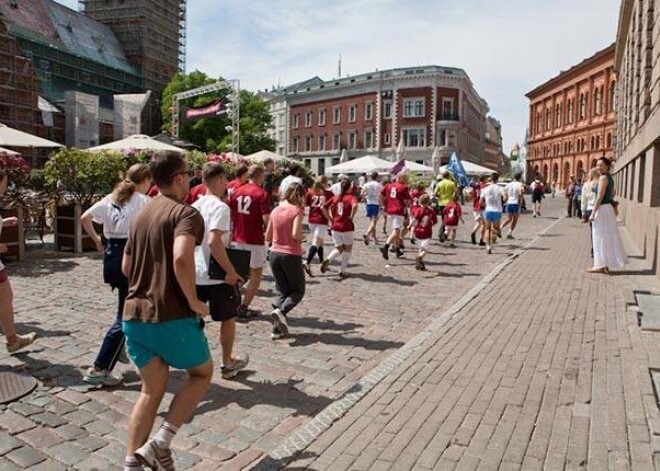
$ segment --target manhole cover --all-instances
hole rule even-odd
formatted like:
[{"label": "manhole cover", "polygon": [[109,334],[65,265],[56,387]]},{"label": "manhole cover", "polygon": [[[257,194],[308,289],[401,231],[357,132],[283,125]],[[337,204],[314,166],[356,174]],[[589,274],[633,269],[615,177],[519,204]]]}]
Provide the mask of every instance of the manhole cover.
[{"label": "manhole cover", "polygon": [[37,387],[37,382],[33,377],[10,372],[0,372],[0,404],[2,404],[14,401],[32,392]]},{"label": "manhole cover", "polygon": [[639,312],[641,313],[641,327],[643,330],[660,331],[660,296],[636,293]]}]

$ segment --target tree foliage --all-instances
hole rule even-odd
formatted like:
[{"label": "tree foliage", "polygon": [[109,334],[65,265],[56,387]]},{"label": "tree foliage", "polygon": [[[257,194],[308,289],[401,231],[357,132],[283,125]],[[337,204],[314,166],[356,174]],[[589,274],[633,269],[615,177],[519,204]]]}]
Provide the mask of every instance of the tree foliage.
[{"label": "tree foliage", "polygon": [[[208,152],[226,152],[230,150],[231,142],[231,133],[226,129],[231,123],[231,119],[225,114],[215,117],[187,121],[183,119],[183,113],[186,107],[197,107],[207,105],[226,98],[231,90],[225,89],[184,100],[179,103],[181,115],[179,137],[193,143]],[[272,121],[267,103],[255,93],[245,90],[240,91],[240,130],[239,151],[243,156],[262,150],[275,150],[275,142],[265,134]],[[173,95],[188,90],[215,83],[217,80],[200,71],[195,71],[188,74],[177,74],[164,90],[161,110],[163,117],[163,129],[168,132],[172,131],[172,116]]]}]

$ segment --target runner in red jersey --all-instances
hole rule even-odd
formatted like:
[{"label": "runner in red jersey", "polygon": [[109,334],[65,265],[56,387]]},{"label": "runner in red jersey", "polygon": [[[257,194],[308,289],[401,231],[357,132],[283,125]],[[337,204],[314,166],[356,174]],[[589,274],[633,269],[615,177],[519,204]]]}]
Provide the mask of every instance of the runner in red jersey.
[{"label": "runner in red jersey", "polygon": [[473,213],[475,220],[475,225],[471,234],[471,240],[472,244],[476,244],[476,235],[479,230],[480,233],[480,240],[479,245],[484,246],[485,244],[484,239],[486,227],[483,217],[483,209],[481,199],[481,192],[486,186],[486,176],[480,176],[479,181],[474,184],[472,196],[473,204]]},{"label": "runner in red jersey", "polygon": [[198,200],[202,196],[206,195],[206,186],[202,183],[191,188],[189,192],[184,201],[184,202],[188,204],[192,204]]},{"label": "runner in red jersey", "polygon": [[332,236],[335,247],[328,257],[323,262],[321,266],[321,272],[325,274],[331,261],[341,255],[341,266],[339,274],[340,278],[345,278],[347,275],[346,271],[351,257],[352,247],[354,239],[354,224],[353,219],[358,208],[358,202],[356,197],[352,194],[351,187],[351,182],[344,179],[341,183],[341,193],[335,196],[323,206],[323,210],[325,217],[332,221],[331,225],[332,229]]},{"label": "runner in red jersey", "polygon": [[410,194],[406,182],[406,175],[400,172],[395,182],[386,184],[381,194],[386,213],[391,222],[392,231],[384,246],[380,250],[382,255],[385,260],[389,260],[389,249],[391,245],[396,248],[397,257],[404,256],[401,247],[402,240],[401,236],[404,226],[405,212],[410,200]]},{"label": "runner in red jersey", "polygon": [[402,239],[405,239],[406,233],[410,230],[410,242],[415,245],[415,235],[413,231],[411,231],[412,223],[412,215],[415,210],[421,206],[420,202],[420,198],[426,193],[426,187],[423,182],[419,182],[410,192],[411,205],[410,209],[410,213],[406,219],[405,224],[405,233],[401,234]]},{"label": "runner in red jersey", "polygon": [[433,227],[437,222],[437,216],[434,210],[430,208],[430,197],[425,194],[420,199],[420,206],[416,207],[412,212],[412,224],[414,231],[419,243],[419,251],[416,260],[416,270],[426,270],[423,260],[424,257],[427,253],[433,233]]},{"label": "runner in red jersey", "polygon": [[248,309],[259,288],[262,276],[263,266],[266,260],[266,250],[264,232],[267,225],[271,210],[270,197],[261,187],[264,176],[264,169],[257,165],[252,165],[248,170],[249,182],[239,187],[231,194],[230,200],[231,215],[233,227],[232,236],[232,244],[235,248],[251,252],[250,265],[250,280],[242,303],[239,309],[239,317],[245,318],[252,317],[257,313]]},{"label": "runner in red jersey", "polygon": [[235,190],[247,183],[249,178],[248,175],[249,168],[245,165],[242,165],[237,168],[236,173],[236,177],[227,184],[227,196],[230,197]]},{"label": "runner in red jersey", "polygon": [[316,179],[311,189],[307,192],[305,203],[309,208],[308,221],[309,231],[312,237],[311,245],[310,245],[306,260],[303,266],[306,272],[309,276],[313,276],[311,269],[311,263],[315,255],[318,255],[319,261],[322,263],[324,259],[324,239],[328,226],[328,220],[323,212],[323,206],[334,197],[333,193],[326,188],[327,178],[323,176]]}]

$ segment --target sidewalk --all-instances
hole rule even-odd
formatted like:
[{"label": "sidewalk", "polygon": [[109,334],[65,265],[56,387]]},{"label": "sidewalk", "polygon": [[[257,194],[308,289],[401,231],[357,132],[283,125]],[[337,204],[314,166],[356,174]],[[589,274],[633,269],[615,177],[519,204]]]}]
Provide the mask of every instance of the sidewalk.
[{"label": "sidewalk", "polygon": [[[649,424],[658,420],[658,411],[648,368],[660,366],[660,334],[640,331],[635,311],[626,307],[634,300],[632,289],[658,290],[658,282],[649,275],[640,256],[633,257],[623,273],[609,276],[585,274],[590,263],[588,232],[577,220],[561,219],[503,270],[472,300],[436,328],[421,347],[292,461],[263,461],[256,469],[276,468],[325,470],[490,469],[653,469],[653,449]],[[629,253],[635,253],[628,242]]]}]

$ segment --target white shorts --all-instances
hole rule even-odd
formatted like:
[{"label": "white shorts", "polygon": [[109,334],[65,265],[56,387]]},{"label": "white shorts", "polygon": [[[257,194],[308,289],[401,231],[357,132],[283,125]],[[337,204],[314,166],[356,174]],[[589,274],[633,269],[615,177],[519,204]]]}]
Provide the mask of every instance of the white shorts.
[{"label": "white shorts", "polygon": [[262,268],[265,264],[266,260],[266,256],[267,250],[265,245],[258,245],[238,243],[232,243],[231,247],[236,249],[241,250],[249,251],[251,255],[250,260],[250,269],[256,269]]},{"label": "white shorts", "polygon": [[310,235],[314,238],[320,238],[322,239],[327,233],[328,226],[323,224],[310,224],[312,223],[308,224]]},{"label": "white shorts", "polygon": [[354,232],[344,232],[332,231],[332,237],[335,247],[337,247],[345,245],[350,246],[348,245],[353,245],[354,241]]},{"label": "white shorts", "polygon": [[483,218],[483,212],[481,211],[474,211],[473,209],[473,216],[476,222],[477,221]]},{"label": "white shorts", "polygon": [[418,238],[417,243],[419,244],[420,250],[422,250],[427,251],[429,248],[431,243],[431,239],[428,239],[420,240]]},{"label": "white shorts", "polygon": [[402,229],[404,225],[404,216],[402,215],[389,215],[388,217],[390,221],[391,225],[392,230]]}]

